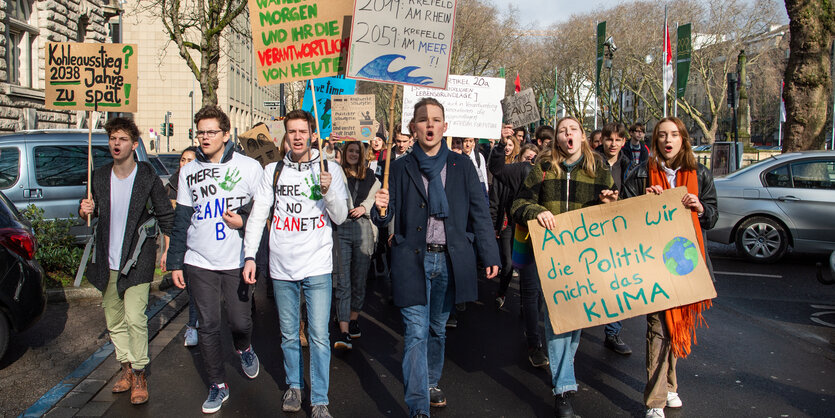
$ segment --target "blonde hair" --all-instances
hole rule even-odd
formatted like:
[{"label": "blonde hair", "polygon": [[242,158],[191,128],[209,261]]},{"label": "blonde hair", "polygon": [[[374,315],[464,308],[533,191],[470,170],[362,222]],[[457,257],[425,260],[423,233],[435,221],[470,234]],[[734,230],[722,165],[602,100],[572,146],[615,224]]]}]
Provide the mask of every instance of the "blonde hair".
[{"label": "blonde hair", "polygon": [[559,177],[562,173],[561,163],[568,159],[568,154],[559,147],[559,129],[562,124],[567,121],[574,121],[580,128],[582,135],[581,153],[583,157],[582,168],[588,176],[594,178],[596,174],[596,162],[595,155],[587,139],[585,131],[579,120],[571,116],[567,116],[560,119],[556,125],[556,139],[551,142],[551,156],[550,160],[552,168]]},{"label": "blonde hair", "polygon": [[[342,152],[342,166],[347,178],[348,177],[353,177],[362,180],[365,178],[367,165],[362,143],[358,141],[347,141],[344,146]],[[355,145],[359,148],[359,160],[357,164],[353,166],[347,162],[347,155],[348,147],[352,146]]]},{"label": "blonde hair", "polygon": [[505,164],[509,164],[515,162],[517,156],[520,152],[520,145],[515,135],[509,137],[513,145],[512,153],[505,156]]}]

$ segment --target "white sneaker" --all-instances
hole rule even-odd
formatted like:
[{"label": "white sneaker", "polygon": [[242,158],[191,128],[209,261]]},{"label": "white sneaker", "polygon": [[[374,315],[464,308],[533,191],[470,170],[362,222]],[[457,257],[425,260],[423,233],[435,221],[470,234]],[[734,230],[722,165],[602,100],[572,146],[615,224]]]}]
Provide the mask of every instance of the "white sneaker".
[{"label": "white sneaker", "polygon": [[198,343],[198,333],[196,328],[188,327],[188,325],[184,335],[184,346],[189,347],[196,346]]},{"label": "white sneaker", "polygon": [[664,418],[665,416],[664,412],[662,408],[654,408],[646,410],[646,414],[645,417],[648,418]]},{"label": "white sneaker", "polygon": [[674,408],[678,408],[682,407],[682,402],[680,398],[676,392],[668,392],[667,397],[666,406],[669,407]]}]

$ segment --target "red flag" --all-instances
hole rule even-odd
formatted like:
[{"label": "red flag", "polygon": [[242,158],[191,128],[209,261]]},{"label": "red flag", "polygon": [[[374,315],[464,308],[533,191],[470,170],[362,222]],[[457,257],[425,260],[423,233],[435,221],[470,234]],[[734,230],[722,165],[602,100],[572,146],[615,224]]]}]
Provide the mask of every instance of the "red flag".
[{"label": "red flag", "polygon": [[663,60],[663,91],[665,95],[673,82],[673,80],[672,50],[666,16],[666,11],[665,12],[664,33]]},{"label": "red flag", "polygon": [[521,83],[519,73],[518,75],[518,71],[517,74],[516,78],[514,82],[515,88],[515,93],[517,93],[521,91]]}]

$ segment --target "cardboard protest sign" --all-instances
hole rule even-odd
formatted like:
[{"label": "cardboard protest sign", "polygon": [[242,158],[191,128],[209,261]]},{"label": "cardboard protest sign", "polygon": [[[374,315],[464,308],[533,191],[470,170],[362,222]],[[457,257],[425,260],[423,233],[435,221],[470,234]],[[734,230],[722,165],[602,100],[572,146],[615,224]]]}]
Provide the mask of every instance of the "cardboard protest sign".
[{"label": "cardboard protest sign", "polygon": [[395,84],[418,85],[439,88],[446,88],[451,54],[456,0],[411,1],[389,0],[357,0],[353,11],[352,42],[348,59],[347,77]]},{"label": "cardboard protest sign", "polygon": [[303,2],[282,0],[248,0],[254,48],[255,48],[259,85],[267,85],[336,75],[344,72],[344,64],[351,37],[348,32],[353,5],[353,0],[308,0]]},{"label": "cardboard protest sign", "polygon": [[408,134],[408,125],[413,116],[414,106],[421,98],[432,97],[436,99],[444,106],[446,121],[449,127],[444,135],[462,137],[487,138],[495,139],[501,137],[502,118],[503,114],[501,104],[505,89],[505,79],[473,76],[451,75],[446,89],[440,90],[414,86],[404,86],[402,114],[402,133]]},{"label": "cardboard protest sign", "polygon": [[504,98],[501,102],[503,110],[505,123],[512,124],[514,128],[520,127],[540,120],[540,114],[532,88],[528,88],[514,95]]},{"label": "cardboard protest sign", "polygon": [[556,334],[604,324],[713,298],[717,295],[696,238],[690,211],[683,209],[681,201],[686,192],[685,186],[656,195],[651,194],[568,212],[555,217],[557,230],[545,230],[534,220],[528,222],[538,272],[552,325]]},{"label": "cardboard protest sign", "polygon": [[47,108],[57,110],[73,110],[121,112],[137,112],[137,79],[136,44],[90,43],[59,43],[47,42],[45,50],[45,75],[46,79],[45,104]]},{"label": "cardboard protest sign", "polygon": [[[315,88],[315,93],[318,115],[319,126],[317,130],[321,138],[326,138],[330,136],[331,132],[332,117],[331,110],[332,106],[331,99],[331,95],[349,95],[354,93],[356,84],[356,80],[351,80],[335,77],[327,77],[329,78],[316,79],[312,81]],[[304,97],[302,103],[302,109],[314,114],[313,95],[310,89],[312,83],[306,83],[306,88]]]},{"label": "cardboard protest sign", "polygon": [[272,162],[278,161],[278,157],[277,146],[273,141],[269,130],[266,125],[261,124],[246,132],[238,135],[240,143],[243,148],[246,155],[258,161],[263,167]]},{"label": "cardboard protest sign", "polygon": [[338,96],[332,96],[332,107],[333,123],[332,138],[342,140],[358,140],[366,142],[371,140],[375,135],[380,123],[376,121],[375,114],[375,95],[340,95]]},{"label": "cardboard protest sign", "polygon": [[268,128],[273,142],[278,146],[279,146],[286,132],[283,120],[273,120],[265,122]]}]

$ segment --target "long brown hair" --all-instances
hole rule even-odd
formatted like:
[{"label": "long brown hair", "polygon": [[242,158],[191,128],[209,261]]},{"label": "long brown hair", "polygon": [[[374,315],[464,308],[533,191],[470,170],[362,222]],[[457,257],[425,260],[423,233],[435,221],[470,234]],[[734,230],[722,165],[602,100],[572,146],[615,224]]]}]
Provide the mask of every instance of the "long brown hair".
[{"label": "long brown hair", "polygon": [[520,149],[520,145],[515,135],[509,137],[513,145],[512,153],[505,156],[505,163],[508,164],[515,162],[516,156],[519,155]]},{"label": "long brown hair", "polygon": [[[367,165],[362,143],[358,141],[347,141],[343,147],[342,158],[342,166],[347,178],[348,177],[353,177],[362,180],[365,178]],[[354,165],[349,164],[347,158],[348,148],[355,145],[358,147],[359,159],[358,163]]]},{"label": "long brown hair", "polygon": [[[652,141],[651,154],[650,158],[655,165],[660,168],[663,164],[671,169],[694,170],[698,167],[690,142],[689,134],[683,122],[679,119],[675,117],[665,117],[658,122],[654,127],[652,137]],[[679,132],[682,144],[681,150],[669,161],[664,161],[661,152],[662,148],[659,139],[659,130],[662,123],[671,122],[675,124]]]},{"label": "long brown hair", "polygon": [[550,161],[553,169],[559,177],[562,173],[561,163],[565,161],[569,156],[559,147],[559,129],[562,124],[567,121],[573,121],[577,123],[580,128],[582,135],[582,139],[581,152],[583,157],[582,168],[588,176],[594,178],[596,174],[596,161],[594,151],[592,150],[583,127],[579,120],[572,116],[567,116],[560,119],[555,126],[556,137],[551,143],[551,156]]}]

